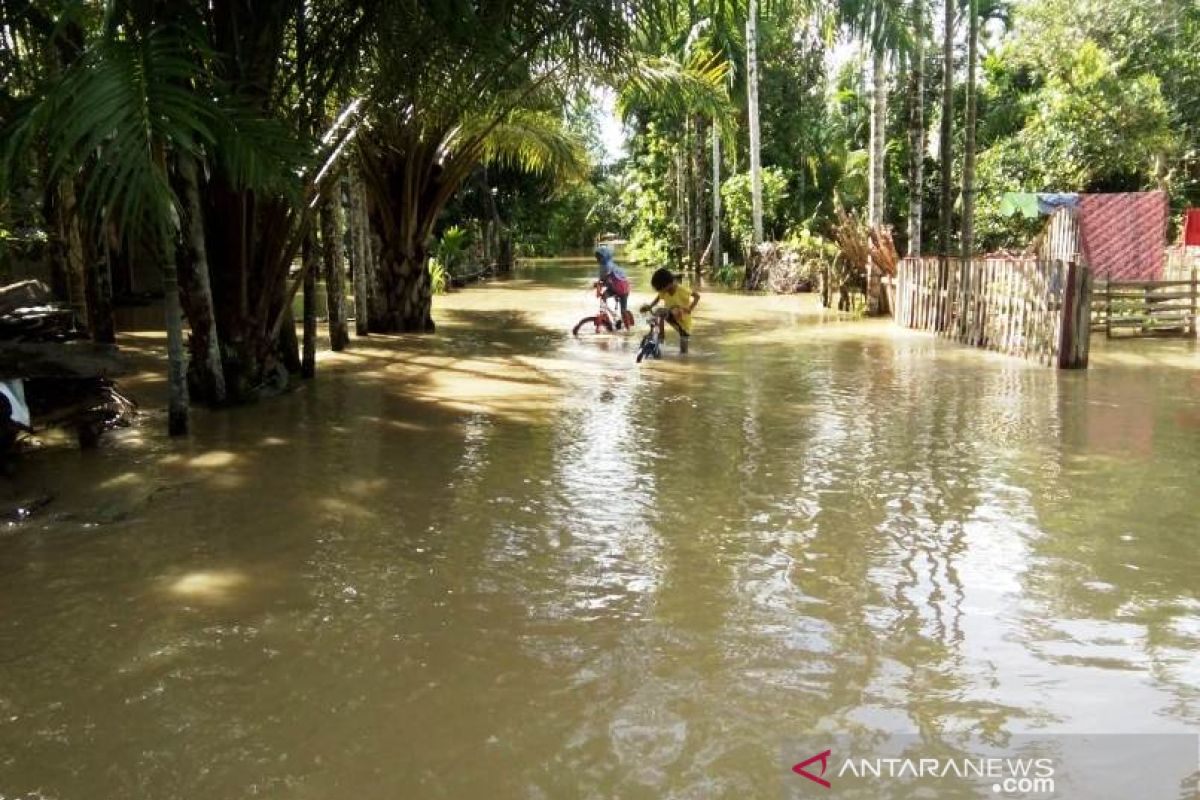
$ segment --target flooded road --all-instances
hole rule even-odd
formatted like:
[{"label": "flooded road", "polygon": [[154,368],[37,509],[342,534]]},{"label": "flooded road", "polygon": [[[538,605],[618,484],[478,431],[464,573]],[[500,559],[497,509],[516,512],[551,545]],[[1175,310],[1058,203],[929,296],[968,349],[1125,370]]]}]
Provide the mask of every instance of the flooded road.
[{"label": "flooded road", "polygon": [[[1200,356],[1191,342],[1095,343],[1088,374],[1063,374],[873,322],[837,321],[821,314],[813,297],[743,297],[705,292],[690,353],[681,359],[672,335],[663,360],[634,365],[635,337],[566,334],[590,307],[588,266],[526,266],[514,280],[438,297],[436,338],[375,337],[323,362],[316,383],[252,408],[196,415],[193,438],[169,443],[156,415],[92,453],[37,452],[23,462],[18,490],[58,495],[41,516],[0,531],[0,798],[775,798],[781,791],[779,753],[789,740],[815,732],[940,731],[1189,732],[1200,726]],[[162,390],[155,375],[134,382],[148,398]],[[162,340],[148,332],[125,341],[151,350]]]}]

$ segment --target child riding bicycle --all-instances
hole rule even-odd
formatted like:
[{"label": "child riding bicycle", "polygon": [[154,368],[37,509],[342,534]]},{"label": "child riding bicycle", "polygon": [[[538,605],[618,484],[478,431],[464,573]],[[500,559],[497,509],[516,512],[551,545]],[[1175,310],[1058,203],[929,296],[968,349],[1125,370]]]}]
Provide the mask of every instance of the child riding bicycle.
[{"label": "child riding bicycle", "polygon": [[[658,320],[660,339],[663,332],[663,322],[669,324],[680,334],[680,352],[687,354],[692,326],[692,312],[699,301],[701,295],[695,291],[686,289],[668,269],[660,268],[651,276],[651,284],[658,294],[652,302],[642,307],[643,312],[653,313]],[[654,309],[661,302],[664,308]]]},{"label": "child riding bicycle", "polygon": [[620,320],[627,327],[631,327],[633,319],[628,310],[628,300],[631,289],[631,284],[624,271],[619,268],[615,261],[611,250],[607,246],[601,245],[595,249],[595,256],[598,263],[598,279],[594,285],[599,289],[603,288],[602,299],[613,297],[617,299],[620,310]]}]

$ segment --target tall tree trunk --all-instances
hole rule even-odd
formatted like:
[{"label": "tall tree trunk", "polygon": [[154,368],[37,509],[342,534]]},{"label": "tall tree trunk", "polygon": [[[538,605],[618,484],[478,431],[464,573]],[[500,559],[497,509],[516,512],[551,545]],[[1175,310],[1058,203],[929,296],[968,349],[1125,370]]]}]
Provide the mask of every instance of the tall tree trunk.
[{"label": "tall tree trunk", "polygon": [[943,269],[948,269],[947,260],[951,252],[952,207],[953,201],[952,168],[953,93],[955,8],[953,0],[944,0],[943,81],[939,148],[941,191],[939,213],[939,252],[943,261]]},{"label": "tall tree trunk", "polygon": [[[886,118],[887,91],[884,53],[882,45],[876,43],[873,47],[869,163],[869,181],[868,226],[875,229],[881,228],[884,220],[885,196]],[[867,315],[876,315],[880,313],[881,295],[881,275],[879,267],[869,257],[867,265],[866,287]]]},{"label": "tall tree trunk", "polygon": [[183,334],[183,319],[176,263],[176,248],[174,236],[167,234],[162,236],[162,274],[168,361],[168,433],[172,436],[187,435],[189,428],[189,398],[186,361]]},{"label": "tall tree trunk", "polygon": [[708,243],[706,227],[706,211],[705,195],[707,183],[704,166],[704,120],[698,116],[694,118],[692,147],[691,151],[693,187],[692,204],[693,234],[693,270],[698,276],[704,249]]},{"label": "tall tree trunk", "polygon": [[962,186],[963,211],[962,216],[962,256],[965,261],[973,255],[974,192],[974,182],[977,94],[976,77],[978,54],[978,0],[969,0],[968,8],[967,75]]},{"label": "tall tree trunk", "polygon": [[104,344],[116,344],[116,335],[112,295],[111,251],[106,230],[100,236],[101,243],[100,252],[92,248],[86,278],[87,301],[90,333],[94,342]]},{"label": "tall tree trunk", "polygon": [[283,318],[281,323],[278,343],[280,360],[289,374],[299,373],[304,369],[300,353],[300,344],[297,337],[294,315],[289,297],[288,302],[283,313]]},{"label": "tall tree trunk", "polygon": [[487,238],[492,257],[494,258],[497,271],[502,273],[511,270],[511,245],[506,245],[506,241],[510,241],[501,218],[496,201],[496,196],[489,182],[486,167],[480,167],[476,172],[477,178],[486,209],[490,218]]},{"label": "tall tree trunk", "polygon": [[690,229],[690,218],[687,205],[686,133],[683,142],[675,148],[676,221],[679,233],[679,241],[678,245],[681,261],[689,261],[691,254]]},{"label": "tall tree trunk", "polygon": [[355,324],[357,336],[366,336],[369,332],[369,300],[368,296],[369,278],[368,272],[369,268],[365,199],[361,182],[356,171],[352,171],[350,177],[351,221],[350,220],[353,287],[355,304]]},{"label": "tall tree trunk", "polygon": [[74,312],[80,325],[89,325],[89,311],[86,300],[86,254],[74,179],[69,178],[59,181],[58,228],[56,232],[60,239],[62,264],[60,268],[65,277],[66,299]]},{"label": "tall tree trunk", "polygon": [[887,102],[886,71],[885,56],[882,46],[877,45],[873,47],[872,62],[872,81],[869,156],[869,181],[868,222],[870,226],[877,227],[883,224],[886,196],[885,177]]},{"label": "tall tree trunk", "polygon": [[[751,179],[752,223],[753,236],[752,245],[761,244],[764,235],[763,222],[762,188],[758,94],[757,23],[757,0],[750,0],[747,27],[747,86],[749,129],[749,156]],[[751,258],[755,257],[752,249]]]},{"label": "tall tree trunk", "polygon": [[315,233],[310,230],[303,242],[301,250],[301,268],[303,272],[303,304],[302,309],[303,321],[301,372],[302,378],[313,378],[315,374],[316,340],[317,334],[317,288],[318,250],[315,238]]},{"label": "tall tree trunk", "polygon": [[349,336],[344,299],[345,289],[345,267],[343,251],[343,231],[340,180],[331,177],[323,193],[321,216],[321,234],[327,301],[327,316],[331,350],[337,352],[344,350],[349,342]]},{"label": "tall tree trunk", "polygon": [[[164,226],[159,229],[157,254],[161,257],[165,324],[167,337],[168,375],[168,433],[172,436],[187,435],[189,428],[189,399],[187,373],[187,365],[183,335],[183,318],[177,269],[176,238],[180,231]],[[155,147],[154,158],[160,175],[167,180],[169,175],[166,148],[160,144]],[[163,209],[169,216],[171,209]]]},{"label": "tall tree trunk", "polygon": [[381,332],[380,328],[376,327],[376,321],[386,317],[388,305],[387,299],[384,295],[384,281],[380,265],[382,249],[382,238],[374,231],[368,212],[366,244],[366,256],[370,265],[368,276],[370,280],[368,292],[368,317],[370,330],[374,332]]},{"label": "tall tree trunk", "polygon": [[721,223],[721,159],[720,130],[714,119],[712,130],[712,261],[713,271],[721,270],[723,264],[723,256],[720,229]]},{"label": "tall tree trunk", "polygon": [[925,145],[924,100],[924,45],[925,37],[924,6],[925,0],[912,0],[912,25],[914,41],[909,87],[909,169],[908,173],[909,193],[908,237],[907,256],[920,257],[922,247],[923,187]]},{"label": "tall tree trunk", "polygon": [[[969,0],[968,7],[967,76],[962,185],[962,239],[961,244],[962,272],[960,284],[964,298],[969,291],[971,276],[971,260],[974,254],[974,199],[975,193],[974,180],[976,149],[976,117],[977,99],[976,72],[978,56],[978,0]],[[959,312],[959,325],[967,325],[966,314]],[[960,302],[960,310],[964,307]]]},{"label": "tall tree trunk", "polygon": [[190,257],[182,259],[188,271],[180,276],[187,290],[189,317],[192,340],[192,366],[196,385],[202,389],[202,397],[209,402],[220,404],[226,401],[227,396],[220,344],[215,316],[202,208],[200,199],[197,167],[195,159],[190,153],[180,152],[177,162],[179,178],[182,185],[184,211],[183,220],[186,245]]},{"label": "tall tree trunk", "polygon": [[[952,167],[953,163],[952,152],[954,49],[955,7],[953,0],[944,0],[943,81],[941,120],[939,148],[941,189],[939,213],[939,252],[940,260],[937,284],[939,291],[944,290],[949,281],[953,203]],[[947,323],[943,313],[936,321],[937,330],[944,330]]]}]

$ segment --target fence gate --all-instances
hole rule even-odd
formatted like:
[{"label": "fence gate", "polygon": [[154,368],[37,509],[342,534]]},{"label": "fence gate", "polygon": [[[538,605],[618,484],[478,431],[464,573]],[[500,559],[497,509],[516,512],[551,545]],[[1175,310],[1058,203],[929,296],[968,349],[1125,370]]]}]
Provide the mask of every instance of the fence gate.
[{"label": "fence gate", "polygon": [[1198,307],[1200,307],[1200,287],[1197,269],[1192,269],[1188,279],[1172,279],[1157,281],[1115,281],[1099,282],[1093,295],[1091,320],[1093,328],[1104,328],[1107,337],[1196,336]]}]

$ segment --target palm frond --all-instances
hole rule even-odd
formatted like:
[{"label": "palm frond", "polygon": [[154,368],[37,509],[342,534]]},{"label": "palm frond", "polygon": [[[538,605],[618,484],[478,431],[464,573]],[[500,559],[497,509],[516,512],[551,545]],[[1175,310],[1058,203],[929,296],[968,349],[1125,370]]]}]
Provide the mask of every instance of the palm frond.
[{"label": "palm frond", "polygon": [[446,148],[453,152],[456,142],[479,141],[478,160],[484,164],[503,166],[548,177],[557,182],[563,183],[586,178],[590,169],[585,143],[577,136],[565,129],[560,118],[549,113],[525,110],[518,110],[510,113],[497,124],[484,117],[466,120]]},{"label": "palm frond", "polygon": [[701,51],[685,64],[671,58],[656,56],[644,56],[637,59],[618,82],[617,111],[623,117],[627,117],[638,107],[651,107],[667,113],[680,115],[699,113],[716,118],[728,116],[731,110],[726,84],[729,73],[729,63],[718,56]]},{"label": "palm frond", "polygon": [[215,165],[222,170],[235,186],[258,188],[292,197],[300,191],[299,176],[313,159],[311,146],[297,137],[292,127],[280,120],[264,116],[252,101],[227,94],[218,101],[218,112],[213,119],[215,141],[212,147]]},{"label": "palm frond", "polygon": [[81,201],[92,212],[112,222],[124,236],[154,235],[171,224],[169,212],[172,197],[163,154],[168,145],[192,147],[214,141],[214,113],[203,95],[191,90],[190,82],[196,74],[196,64],[182,38],[162,29],[139,39],[107,38],[97,41],[82,61],[54,88],[41,105],[36,123],[45,131],[52,156],[51,171],[57,174],[71,172],[88,163],[91,174]]}]

